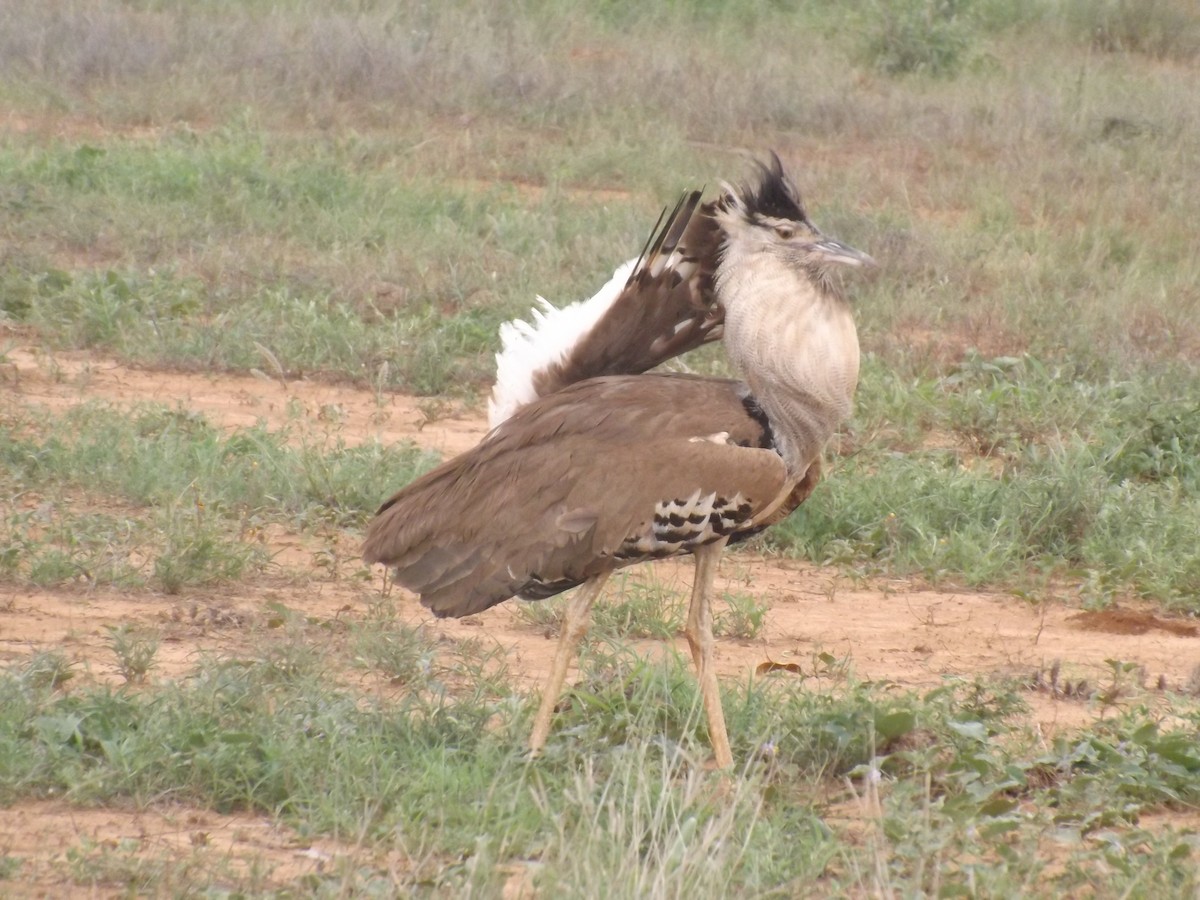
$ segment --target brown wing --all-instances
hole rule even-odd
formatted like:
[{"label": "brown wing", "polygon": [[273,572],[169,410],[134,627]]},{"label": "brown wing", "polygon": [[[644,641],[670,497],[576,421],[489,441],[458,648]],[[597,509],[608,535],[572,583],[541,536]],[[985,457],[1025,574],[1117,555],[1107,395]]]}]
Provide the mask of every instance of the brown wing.
[{"label": "brown wing", "polygon": [[549,596],[607,570],[648,558],[671,555],[756,525],[755,515],[773,507],[786,486],[784,464],[774,451],[761,448],[769,436],[742,398],[736,381],[647,375],[595,379],[575,385],[528,405],[492,433],[482,444],[423,477],[391,498],[370,525],[363,558],[393,567],[400,584],[421,594],[422,602],[440,616],[461,616],[480,611],[519,593],[529,597]]},{"label": "brown wing", "polygon": [[712,216],[713,204],[700,204],[701,191],[684,195],[664,224],[653,235],[621,293],[585,338],[559,363],[535,375],[533,385],[541,397],[588,378],[609,375],[638,374],[721,336],[724,312],[715,300],[714,279],[723,233]]}]

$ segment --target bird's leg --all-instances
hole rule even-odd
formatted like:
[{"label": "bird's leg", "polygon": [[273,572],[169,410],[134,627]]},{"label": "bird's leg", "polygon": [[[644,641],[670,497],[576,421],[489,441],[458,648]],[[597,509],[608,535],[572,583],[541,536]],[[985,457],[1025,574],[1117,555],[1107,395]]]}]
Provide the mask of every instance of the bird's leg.
[{"label": "bird's leg", "polygon": [[692,597],[685,632],[698,672],[698,680],[707,716],[711,741],[718,768],[725,769],[733,765],[733,760],[720,698],[719,687],[713,662],[713,639],[711,600],[713,583],[719,557],[727,542],[727,537],[718,541],[698,548],[694,551],[695,561],[695,574]]},{"label": "bird's leg", "polygon": [[587,630],[590,609],[608,578],[608,573],[604,573],[586,582],[569,600],[552,668],[544,688],[540,705],[529,741],[530,754],[536,757],[544,747],[549,733],[552,716],[560,694],[567,670],[579,642]]}]

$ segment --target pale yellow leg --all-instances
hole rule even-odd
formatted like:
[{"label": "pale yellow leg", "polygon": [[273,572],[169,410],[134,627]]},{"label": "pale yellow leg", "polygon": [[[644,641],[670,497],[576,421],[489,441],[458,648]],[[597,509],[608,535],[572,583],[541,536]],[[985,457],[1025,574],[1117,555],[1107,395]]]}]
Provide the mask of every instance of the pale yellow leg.
[{"label": "pale yellow leg", "polygon": [[708,721],[710,736],[717,766],[722,769],[732,767],[733,760],[720,698],[719,687],[713,660],[714,641],[712,627],[711,594],[718,560],[727,542],[724,538],[715,543],[704,546],[695,551],[695,577],[691,602],[685,633],[698,671],[698,679]]},{"label": "pale yellow leg", "polygon": [[536,757],[544,747],[549,733],[552,716],[564,683],[567,670],[580,640],[587,631],[590,609],[609,576],[605,573],[587,582],[572,595],[568,603],[565,618],[551,671],[545,685],[529,742],[531,755]]}]

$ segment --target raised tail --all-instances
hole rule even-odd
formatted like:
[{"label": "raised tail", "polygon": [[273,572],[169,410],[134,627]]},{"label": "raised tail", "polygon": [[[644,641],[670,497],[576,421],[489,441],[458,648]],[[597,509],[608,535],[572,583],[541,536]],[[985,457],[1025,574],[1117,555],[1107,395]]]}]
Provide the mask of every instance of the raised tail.
[{"label": "raised tail", "polygon": [[527,403],[579,381],[603,375],[639,374],[721,336],[724,312],[716,302],[713,281],[724,233],[712,215],[712,204],[700,204],[701,191],[686,193],[669,216],[664,213],[640,256],[618,268],[608,283],[592,298],[558,309],[539,296],[531,321],[514,320],[501,326],[502,351],[497,354],[497,377],[489,404],[489,425],[494,428]]}]

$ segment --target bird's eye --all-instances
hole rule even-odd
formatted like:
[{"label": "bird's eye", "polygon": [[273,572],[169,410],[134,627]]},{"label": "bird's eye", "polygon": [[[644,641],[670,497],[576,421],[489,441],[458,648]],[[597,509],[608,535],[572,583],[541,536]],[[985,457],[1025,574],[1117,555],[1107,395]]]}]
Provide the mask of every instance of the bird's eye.
[{"label": "bird's eye", "polygon": [[795,229],[788,225],[776,225],[774,229],[777,235],[782,239],[787,240],[793,237],[795,233]]}]

